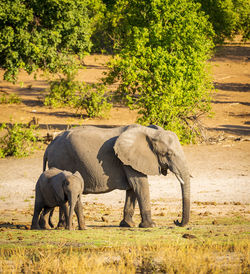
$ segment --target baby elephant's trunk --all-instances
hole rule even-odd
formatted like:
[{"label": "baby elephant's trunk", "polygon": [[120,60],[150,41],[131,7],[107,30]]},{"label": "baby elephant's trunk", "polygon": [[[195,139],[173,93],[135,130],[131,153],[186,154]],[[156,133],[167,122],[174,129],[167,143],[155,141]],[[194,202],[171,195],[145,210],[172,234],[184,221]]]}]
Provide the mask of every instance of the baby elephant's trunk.
[{"label": "baby elephant's trunk", "polygon": [[76,205],[77,199],[77,197],[73,197],[75,196],[71,194],[69,198],[69,207],[70,205],[69,213],[68,228],[70,230],[72,230],[73,216],[74,210]]}]

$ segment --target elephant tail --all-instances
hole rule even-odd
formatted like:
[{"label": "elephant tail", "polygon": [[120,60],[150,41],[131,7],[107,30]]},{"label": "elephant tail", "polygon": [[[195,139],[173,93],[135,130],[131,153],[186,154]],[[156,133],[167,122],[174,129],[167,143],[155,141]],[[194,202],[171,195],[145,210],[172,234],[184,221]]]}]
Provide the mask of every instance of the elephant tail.
[{"label": "elephant tail", "polygon": [[47,148],[46,150],[43,157],[43,173],[46,169],[46,164],[48,159],[48,155]]}]

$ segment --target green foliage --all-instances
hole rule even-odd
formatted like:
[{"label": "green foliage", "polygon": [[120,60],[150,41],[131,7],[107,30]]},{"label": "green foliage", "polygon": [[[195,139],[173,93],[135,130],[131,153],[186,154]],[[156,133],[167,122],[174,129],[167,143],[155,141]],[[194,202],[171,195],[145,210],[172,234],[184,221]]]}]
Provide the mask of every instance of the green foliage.
[{"label": "green foliage", "polygon": [[2,94],[4,95],[0,96],[0,104],[20,104],[21,102],[21,100],[19,96],[15,94],[9,94],[11,95]]},{"label": "green foliage", "polygon": [[38,141],[38,137],[36,132],[35,131],[36,127],[32,126],[28,127],[19,123],[15,123],[12,125],[1,124],[0,131],[8,130],[6,131],[8,132],[1,137],[0,138],[0,158],[5,158],[6,156],[10,156],[21,157],[28,156],[34,149],[34,144]]},{"label": "green foliage", "polygon": [[49,93],[45,98],[44,105],[47,106],[55,107],[72,106],[72,108],[75,104],[75,100],[76,94],[81,88],[81,87],[79,83],[80,82],[74,81],[69,77],[65,78],[61,78],[60,80],[52,81],[50,83]]},{"label": "green foliage", "polygon": [[91,38],[91,39],[93,43],[92,52],[104,53],[108,53],[112,54],[113,52],[114,43],[113,38],[113,30],[111,21],[112,15],[112,8],[114,3],[108,4],[110,3],[106,3],[106,5],[107,6],[103,5],[102,16],[101,20],[96,24],[96,27]]},{"label": "green foliage", "polygon": [[226,38],[232,39],[235,34],[241,33],[244,39],[250,39],[250,4],[249,0],[209,0],[205,1],[201,0],[196,0],[196,2],[199,2],[203,11],[209,16],[209,20],[212,24],[216,35],[215,40],[216,43],[223,43]]},{"label": "green foliage", "polygon": [[[209,212],[210,217],[199,212],[205,211],[198,207],[192,215],[192,222],[188,229],[172,226],[172,217],[161,217],[162,221],[159,227],[149,229],[129,228],[120,229],[117,225],[119,221],[119,214],[116,207],[111,208],[111,214],[115,217],[115,221],[105,225],[97,223],[100,219],[95,217],[91,222],[95,229],[88,229],[83,232],[77,230],[73,231],[61,230],[28,230],[30,219],[31,210],[23,212],[19,211],[11,212],[11,216],[23,221],[6,222],[11,219],[9,211],[2,211],[0,219],[2,225],[1,234],[1,244],[0,248],[2,273],[12,273],[14,268],[16,273],[31,272],[40,273],[42,268],[44,273],[249,273],[249,222],[247,205],[242,213],[230,206],[226,210],[222,207],[222,214],[220,215]],[[90,213],[99,216],[98,203],[91,203]],[[158,212],[162,212],[162,208],[158,208]],[[136,213],[139,222],[140,217]],[[176,212],[171,212],[176,216]]]},{"label": "green foliage", "polygon": [[75,108],[77,113],[79,110],[83,111],[85,110],[90,118],[97,117],[104,117],[112,107],[112,104],[108,102],[109,99],[106,95],[106,91],[104,85],[99,84],[95,84],[89,85],[83,82],[75,81],[72,77],[68,77],[65,79],[63,78],[58,81],[51,81],[50,84],[49,94],[45,98],[44,104],[47,106],[58,107],[69,106]]},{"label": "green foliage", "polygon": [[100,0],[81,0],[77,1],[71,0],[32,0],[28,1],[12,0],[3,0],[0,4],[0,67],[5,69],[4,79],[11,81],[16,81],[19,70],[24,69],[29,73],[35,71],[39,68],[53,73],[59,71],[71,70],[71,65],[73,66],[77,59],[70,56],[77,54],[80,58],[90,50],[92,44],[90,38],[99,17],[98,12],[102,4]]},{"label": "green foliage", "polygon": [[191,142],[200,133],[196,125],[197,117],[202,113],[209,111],[210,107],[209,101],[210,99],[211,81],[207,73],[206,61],[210,56],[210,52],[213,45],[211,38],[214,32],[203,12],[198,11],[199,5],[187,0],[172,1],[168,0],[139,1],[135,0],[129,2],[121,0],[115,4],[112,19],[115,37],[115,48],[118,53],[109,64],[109,71],[104,81],[107,85],[118,82],[119,86],[116,91],[116,97],[130,107],[139,110],[140,117],[139,122],[143,124],[157,124],[167,129],[175,131],[180,138],[182,142]]},{"label": "green foliage", "polygon": [[104,85],[98,84],[93,84],[91,85],[85,85],[81,91],[80,94],[79,98],[77,99],[75,107],[76,107],[83,110],[85,109],[87,113],[90,118],[99,117],[105,117],[113,105],[107,101],[109,101],[109,98],[104,94],[106,94],[106,90]]},{"label": "green foliage", "polygon": [[247,0],[233,0],[234,5],[234,9],[238,16],[237,24],[236,25],[235,32],[238,33],[242,34],[244,40],[249,40],[250,38],[250,2]]}]

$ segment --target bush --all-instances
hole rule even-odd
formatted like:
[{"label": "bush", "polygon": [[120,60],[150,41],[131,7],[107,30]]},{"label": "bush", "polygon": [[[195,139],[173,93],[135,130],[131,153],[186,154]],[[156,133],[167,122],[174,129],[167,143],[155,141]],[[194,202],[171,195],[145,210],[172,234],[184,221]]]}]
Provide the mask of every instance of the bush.
[{"label": "bush", "polygon": [[65,78],[61,78],[60,80],[50,81],[50,88],[46,91],[49,91],[49,94],[45,97],[44,104],[46,106],[57,107],[70,106],[74,107],[77,92],[79,92],[81,88],[81,87],[79,83],[80,82],[74,81],[69,77]]},{"label": "bush", "polygon": [[118,53],[109,64],[109,71],[104,80],[105,84],[119,83],[116,92],[116,97],[131,108],[138,109],[140,116],[138,121],[143,124],[158,124],[166,129],[175,131],[183,143],[194,141],[199,132],[196,121],[199,115],[210,111],[210,92],[212,88],[211,80],[207,72],[207,60],[210,56],[213,45],[212,41],[213,29],[203,12],[199,11],[199,5],[187,0],[180,0],[176,1],[164,0],[143,1],[133,0],[128,3],[124,0],[119,0],[114,7],[112,22],[115,35],[115,48]]},{"label": "bush", "polygon": [[90,118],[97,117],[104,117],[112,107],[112,104],[108,102],[108,98],[106,94],[104,85],[99,84],[95,84],[89,85],[83,82],[75,81],[73,77],[68,77],[55,81],[51,81],[50,84],[49,94],[45,98],[44,104],[47,106],[58,107],[70,106],[76,109],[76,114],[80,110],[81,112],[85,110]]},{"label": "bush", "polygon": [[12,156],[19,157],[28,156],[35,149],[34,144],[38,142],[38,136],[36,132],[35,133],[36,127],[37,126],[30,126],[30,127],[23,125],[19,123],[15,123],[12,125],[1,124],[0,131],[7,130],[7,134],[3,135],[0,139],[0,158],[4,158],[7,156]]},{"label": "bush", "polygon": [[20,104],[21,102],[21,100],[19,96],[15,94],[11,94],[9,95],[3,94],[0,98],[0,104]]},{"label": "bush", "polygon": [[108,113],[112,106],[112,104],[108,102],[108,98],[105,94],[105,86],[100,84],[93,84],[91,85],[87,85],[81,90],[79,98],[76,100],[76,104],[75,106],[77,109],[86,110],[87,114],[90,118],[99,117],[105,117]]}]

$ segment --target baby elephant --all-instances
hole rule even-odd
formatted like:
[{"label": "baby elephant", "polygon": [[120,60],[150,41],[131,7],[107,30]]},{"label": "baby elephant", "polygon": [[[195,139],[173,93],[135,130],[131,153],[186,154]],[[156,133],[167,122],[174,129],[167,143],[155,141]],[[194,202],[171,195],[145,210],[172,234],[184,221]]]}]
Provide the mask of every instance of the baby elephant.
[{"label": "baby elephant", "polygon": [[[31,229],[40,229],[39,222],[39,217],[40,213],[44,208],[43,215],[45,225],[45,229],[50,227],[48,223],[49,213],[55,208],[53,207],[59,206],[63,211],[66,218],[66,226],[70,231],[72,228],[72,220],[74,208],[78,219],[79,229],[85,229],[83,213],[82,209],[81,196],[84,186],[84,182],[79,172],[77,171],[73,174],[67,171],[63,171],[56,168],[51,168],[42,173],[38,180],[36,184],[36,191],[34,211],[32,222]],[[70,208],[68,212],[68,210],[67,201]]]}]

